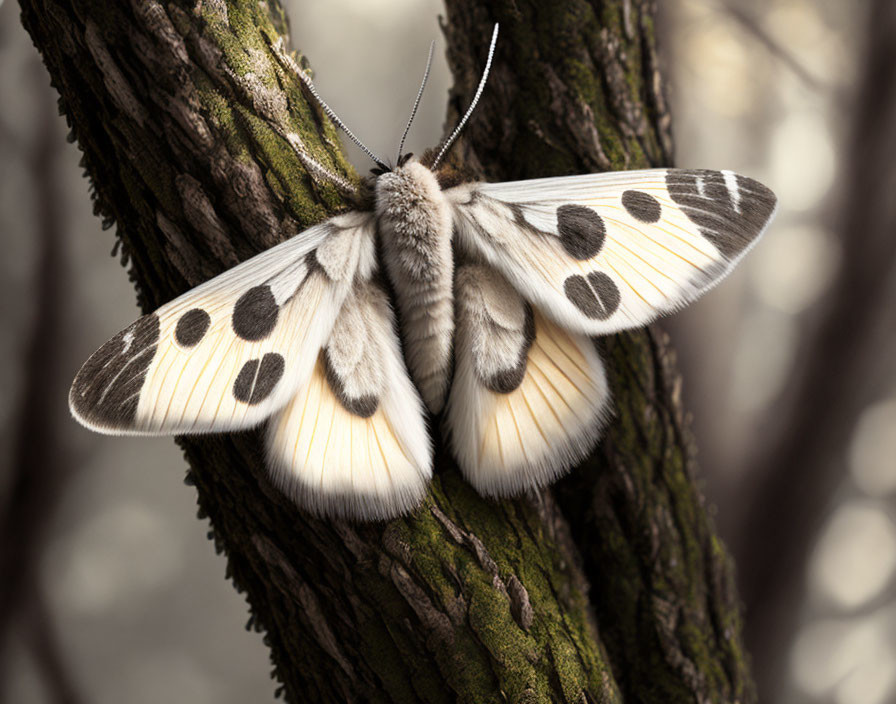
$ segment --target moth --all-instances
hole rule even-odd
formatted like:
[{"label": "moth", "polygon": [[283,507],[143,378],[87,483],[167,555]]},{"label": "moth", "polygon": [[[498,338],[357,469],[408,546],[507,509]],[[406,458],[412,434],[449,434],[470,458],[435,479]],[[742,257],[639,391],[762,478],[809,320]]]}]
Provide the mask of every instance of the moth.
[{"label": "moth", "polygon": [[[303,508],[320,515],[364,520],[384,519],[409,512],[422,502],[432,473],[432,444],[426,427],[429,417],[441,423],[464,476],[482,495],[508,497],[549,483],[591,452],[608,418],[610,397],[604,364],[591,338],[641,326],[692,301],[720,281],[756,242],[776,211],[776,196],[759,182],[727,171],[664,169],[592,174],[501,183],[467,183],[442,190],[438,180],[440,161],[472,113],[484,87],[495,49],[496,25],[483,74],[471,106],[429,165],[401,152],[393,169],[367,149],[318,96],[308,77],[291,63],[326,113],[377,163],[371,208],[342,213],[237,266],[140,318],[93,353],[76,376],[69,397],[71,412],[79,422],[100,433],[146,435],[230,432],[266,423],[267,462],[274,483]],[[405,134],[411,126],[429,71],[429,62]]]}]

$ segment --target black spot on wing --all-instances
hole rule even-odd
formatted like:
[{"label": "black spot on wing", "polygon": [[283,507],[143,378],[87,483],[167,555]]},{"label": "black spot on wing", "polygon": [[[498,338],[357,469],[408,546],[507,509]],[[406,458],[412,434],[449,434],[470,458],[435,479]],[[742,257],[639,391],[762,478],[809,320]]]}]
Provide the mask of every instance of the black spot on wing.
[{"label": "black spot on wing", "polygon": [[532,307],[527,302],[523,344],[519,352],[517,364],[512,368],[500,371],[482,380],[487,389],[496,393],[509,394],[521,385],[526,374],[528,353],[535,339],[535,327]]},{"label": "black spot on wing", "polygon": [[610,277],[602,272],[590,272],[587,276],[575,275],[568,277],[564,282],[564,292],[567,298],[588,318],[600,320],[605,320],[612,316],[618,308],[621,298],[619,289]]},{"label": "black spot on wing", "polygon": [[317,251],[316,249],[309,252],[305,255],[305,263],[308,270],[308,276],[314,273],[319,273],[326,277],[326,273],[323,267],[320,263],[317,257]]},{"label": "black spot on wing", "polygon": [[371,394],[365,394],[359,397],[350,396],[347,392],[341,378],[331,364],[326,350],[323,356],[325,375],[328,385],[341,405],[349,412],[361,418],[368,418],[376,412],[379,404],[379,398]]},{"label": "black spot on wing", "polygon": [[234,397],[239,401],[251,405],[257,404],[268,398],[283,375],[285,367],[284,357],[276,353],[266,353],[261,360],[255,359],[247,361],[243,366],[234,383],[233,391]]},{"label": "black spot on wing", "polygon": [[661,216],[661,207],[659,201],[651,195],[640,191],[632,190],[627,190],[622,195],[621,201],[626,210],[632,217],[641,222],[646,223],[653,223],[658,222]]},{"label": "black spot on wing", "polygon": [[234,332],[242,339],[248,341],[257,341],[266,338],[276,326],[279,310],[270,287],[266,285],[261,285],[252,288],[245,292],[236,302],[232,317],[232,324]]},{"label": "black spot on wing", "polygon": [[75,378],[70,393],[70,403],[74,411],[87,422],[104,428],[125,430],[134,428],[139,397],[148,370],[156,353],[160,334],[159,317],[154,313],[141,318],[106,343],[89,358]]},{"label": "black spot on wing", "polygon": [[768,222],[776,206],[776,198],[772,191],[756,181],[739,175],[733,176],[736,192],[730,189],[724,175],[720,171],[698,170],[674,170],[667,171],[666,184],[671,198],[709,241],[728,259],[734,258],[760,234]]},{"label": "black spot on wing", "polygon": [[606,229],[603,220],[595,211],[590,208],[578,205],[562,205],[557,210],[557,225],[561,243],[567,253],[577,260],[585,260],[593,258],[600,251],[605,239]]},{"label": "black spot on wing", "polygon": [[199,343],[205,335],[210,325],[210,317],[206,311],[200,308],[195,308],[190,310],[179,319],[175,329],[175,338],[178,344],[184,347],[192,347]]},{"label": "black spot on wing", "polygon": [[238,374],[234,384],[233,391],[234,397],[239,401],[245,403],[249,403],[252,395],[252,392],[259,365],[259,359],[253,359],[245,363]]}]

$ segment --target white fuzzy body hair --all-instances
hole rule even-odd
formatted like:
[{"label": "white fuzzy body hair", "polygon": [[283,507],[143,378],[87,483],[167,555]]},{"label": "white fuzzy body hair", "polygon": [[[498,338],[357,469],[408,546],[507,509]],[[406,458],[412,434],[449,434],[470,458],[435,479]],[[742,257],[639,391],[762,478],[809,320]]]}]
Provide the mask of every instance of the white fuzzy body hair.
[{"label": "white fuzzy body hair", "polygon": [[451,243],[452,225],[452,211],[433,173],[419,162],[411,162],[394,171],[382,175],[377,179],[375,189],[377,221],[384,253],[385,268],[394,290],[400,319],[406,359],[410,373],[430,411],[435,414],[440,412],[445,402],[450,374],[454,320],[452,288],[453,278],[453,263]]}]

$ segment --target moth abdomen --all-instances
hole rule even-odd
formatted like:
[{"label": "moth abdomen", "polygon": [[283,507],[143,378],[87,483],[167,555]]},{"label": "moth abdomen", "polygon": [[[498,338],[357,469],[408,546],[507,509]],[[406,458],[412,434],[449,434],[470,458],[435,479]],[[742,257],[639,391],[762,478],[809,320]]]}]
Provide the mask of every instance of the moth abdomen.
[{"label": "moth abdomen", "polygon": [[450,275],[454,266],[449,261],[445,271],[445,276],[429,285],[408,281],[403,284],[393,283],[400,316],[404,354],[410,373],[430,411],[435,414],[442,409],[447,391],[451,362],[451,354],[454,331],[454,309]]},{"label": "moth abdomen", "polygon": [[452,218],[451,210],[432,172],[417,162],[409,162],[406,166],[380,177],[376,185],[376,212],[383,252],[385,269],[394,290],[409,371],[430,411],[437,414],[444,405],[451,362],[451,351],[454,328],[453,311],[453,258],[451,246]]}]

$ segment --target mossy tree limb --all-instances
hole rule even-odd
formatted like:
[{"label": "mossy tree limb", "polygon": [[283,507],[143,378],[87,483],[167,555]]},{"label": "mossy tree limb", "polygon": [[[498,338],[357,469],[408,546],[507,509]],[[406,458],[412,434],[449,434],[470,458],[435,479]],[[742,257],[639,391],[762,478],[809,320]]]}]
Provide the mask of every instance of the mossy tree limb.
[{"label": "mossy tree limb", "polygon": [[[617,417],[594,455],[560,484],[556,496],[581,554],[591,590],[590,596],[620,689],[627,701],[752,701],[755,693],[742,640],[742,619],[728,556],[713,530],[693,478],[694,449],[683,420],[677,390],[680,380],[662,333],[646,331],[604,338],[599,345],[609,367]],[[464,161],[481,165],[490,179],[503,180],[671,164],[670,119],[660,76],[654,34],[655,9],[653,1],[566,0],[553,3],[519,0],[511,5],[460,0],[446,0],[449,56],[457,80],[455,108],[465,104],[478,71],[470,57],[478,56],[494,21],[501,22],[502,39],[480,114],[464,136]]]},{"label": "mossy tree limb", "polygon": [[[742,657],[733,665],[712,649],[718,626],[702,617],[706,611],[729,627],[728,640],[740,643],[736,600],[727,592],[716,610],[683,608],[716,593],[711,565],[724,565],[686,468],[690,455],[655,339],[646,333],[607,343],[626,420],[615,425],[596,462],[577,475],[585,501],[562,500],[570,524],[551,494],[498,503],[483,500],[462,481],[445,452],[438,448],[437,476],[425,505],[414,516],[386,524],[359,526],[313,520],[299,512],[269,484],[257,432],[182,441],[203,515],[210,516],[216,544],[227,553],[229,575],[248,598],[254,624],[265,631],[277,675],[289,701],[649,701],[669,692],[699,701],[749,693]],[[348,205],[334,187],[307,176],[282,134],[294,132],[308,152],[348,179],[354,178],[332,129],[272,51],[286,25],[278,5],[240,0],[201,2],[21,0],[24,23],[44,57],[94,184],[98,211],[117,227],[142,306],[147,310]],[[493,18],[504,26],[492,83],[460,153],[491,177],[529,176],[664,163],[669,157],[668,123],[653,52],[653,7],[637,0],[601,2],[448,3],[449,56],[457,78],[452,106],[465,105],[473,90]],[[641,509],[646,505],[670,507],[686,567],[665,561],[666,535],[657,535],[659,550],[645,551],[642,531],[657,524]],[[585,549],[584,535],[606,529],[602,506],[626,524],[599,539],[611,542],[603,552]],[[618,556],[619,572],[599,563],[605,555]],[[632,466],[646,437],[647,457]],[[597,586],[589,603],[587,574]],[[660,381],[644,387],[643,374]]]}]

